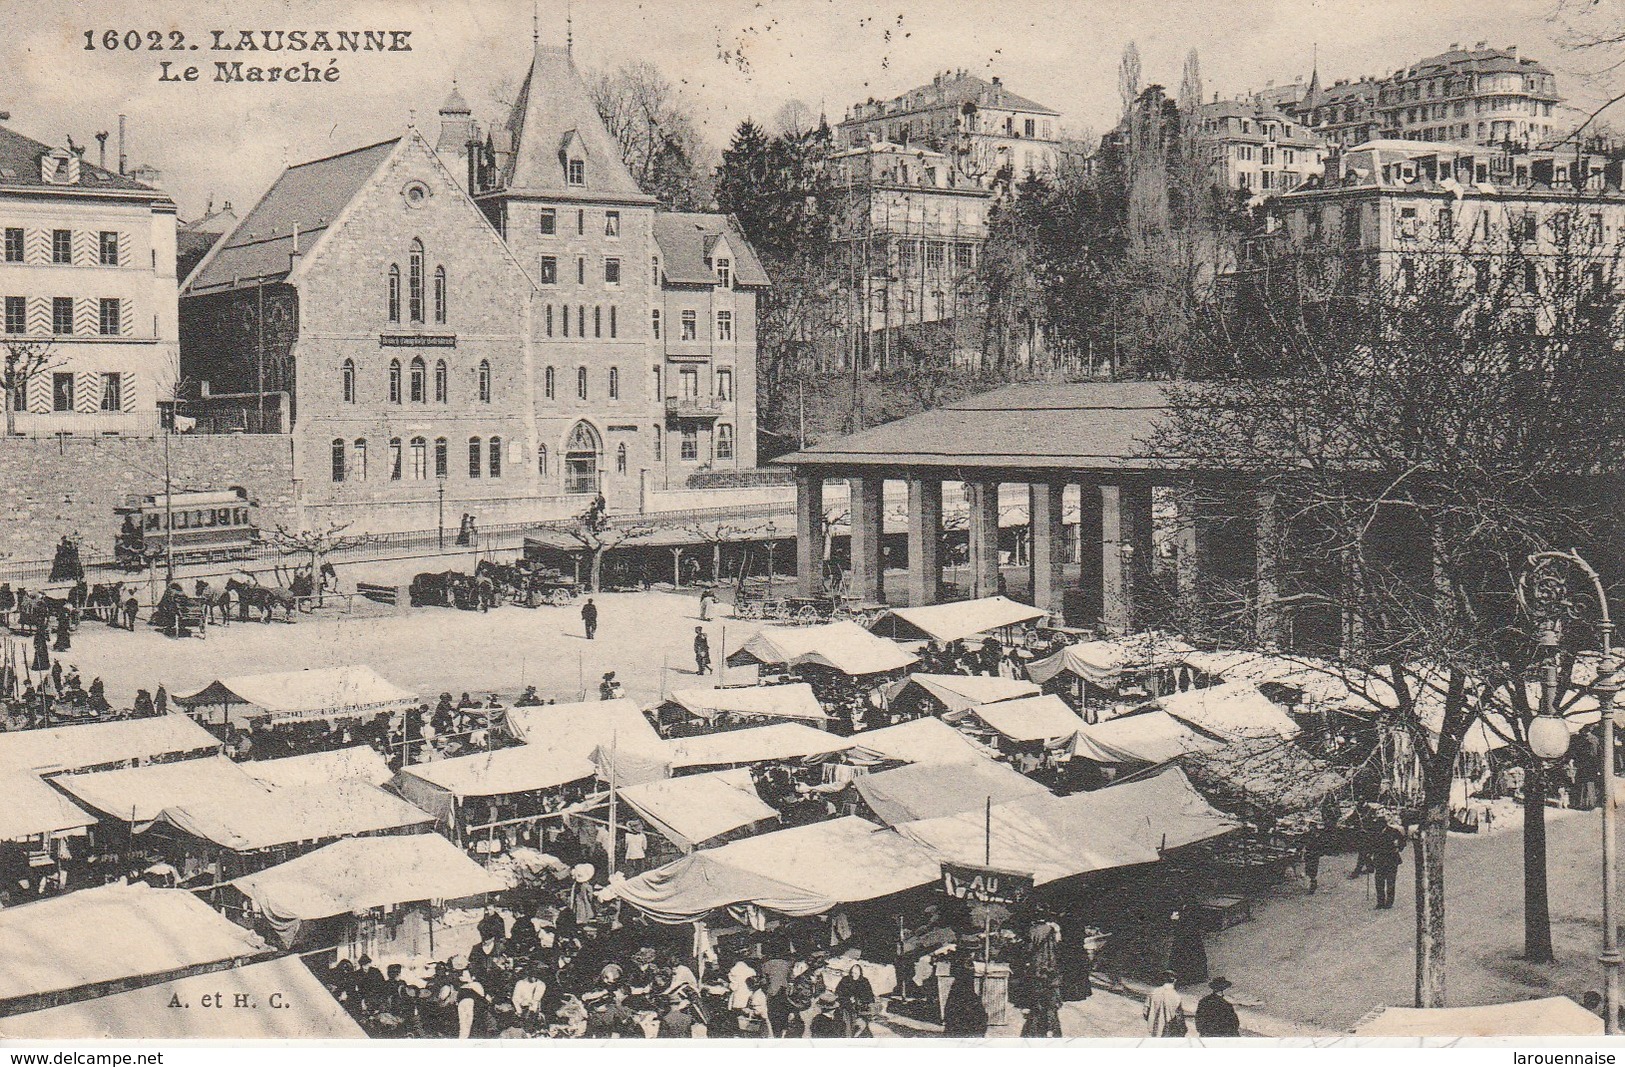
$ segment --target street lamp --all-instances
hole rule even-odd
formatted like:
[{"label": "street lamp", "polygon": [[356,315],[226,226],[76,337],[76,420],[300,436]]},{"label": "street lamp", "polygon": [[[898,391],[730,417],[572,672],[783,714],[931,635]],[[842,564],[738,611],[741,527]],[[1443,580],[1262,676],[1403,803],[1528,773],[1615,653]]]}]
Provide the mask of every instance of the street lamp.
[{"label": "street lamp", "polygon": [[1605,1034],[1618,1033],[1621,957],[1616,923],[1617,869],[1615,771],[1615,701],[1621,689],[1620,665],[1615,662],[1612,645],[1613,623],[1601,575],[1573,549],[1566,552],[1549,551],[1530,554],[1519,584],[1519,599],[1525,609],[1536,616],[1544,655],[1541,712],[1529,724],[1528,739],[1533,754],[1548,761],[1563,757],[1569,746],[1569,726],[1553,707],[1556,684],[1556,656],[1563,617],[1574,613],[1560,568],[1574,568],[1591,582],[1598,605],[1599,658],[1595,678],[1588,687],[1598,700],[1601,747],[1601,802],[1603,845],[1603,947],[1598,961],[1603,965],[1605,983],[1604,1014]]}]

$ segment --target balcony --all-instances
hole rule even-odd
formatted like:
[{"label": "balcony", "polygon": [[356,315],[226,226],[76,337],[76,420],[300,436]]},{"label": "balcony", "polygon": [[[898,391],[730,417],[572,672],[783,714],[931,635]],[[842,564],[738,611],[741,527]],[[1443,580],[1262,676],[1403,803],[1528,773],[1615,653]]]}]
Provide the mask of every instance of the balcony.
[{"label": "balcony", "polygon": [[666,414],[668,418],[683,419],[715,419],[725,414],[724,403],[712,397],[668,396],[665,402]]}]

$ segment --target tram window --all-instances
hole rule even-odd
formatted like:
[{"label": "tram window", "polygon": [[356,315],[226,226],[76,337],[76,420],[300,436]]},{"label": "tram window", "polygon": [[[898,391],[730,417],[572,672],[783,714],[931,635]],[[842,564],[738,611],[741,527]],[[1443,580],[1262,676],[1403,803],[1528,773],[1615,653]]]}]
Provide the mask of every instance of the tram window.
[{"label": "tram window", "polygon": [[202,526],[212,527],[216,525],[216,512],[212,509],[208,509],[199,513],[199,516],[202,520]]},{"label": "tram window", "polygon": [[228,508],[222,508],[218,510],[218,524],[224,526],[232,525],[232,509]]},{"label": "tram window", "polygon": [[160,529],[162,516],[157,513],[147,514],[145,521],[145,527],[149,530],[156,530]]},{"label": "tram window", "polygon": [[192,518],[192,524],[195,529],[204,525],[204,514],[202,510],[193,511]]},{"label": "tram window", "polygon": [[173,524],[175,529],[183,529],[187,528],[188,522],[188,513],[183,511],[174,513]]},{"label": "tram window", "polygon": [[248,510],[247,508],[237,508],[238,522],[241,525],[247,525],[249,521]]}]

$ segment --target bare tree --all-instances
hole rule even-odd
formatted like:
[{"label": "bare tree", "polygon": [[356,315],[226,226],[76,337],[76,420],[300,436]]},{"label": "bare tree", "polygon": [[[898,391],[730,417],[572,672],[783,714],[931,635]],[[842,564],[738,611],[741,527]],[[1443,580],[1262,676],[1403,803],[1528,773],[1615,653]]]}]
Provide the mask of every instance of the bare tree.
[{"label": "bare tree", "polygon": [[1118,75],[1118,84],[1123,116],[1128,115],[1140,93],[1142,72],[1140,55],[1136,43],[1131,40],[1125,47],[1120,59]]},{"label": "bare tree", "polygon": [[751,539],[756,536],[774,532],[774,525],[771,521],[752,524],[720,520],[706,520],[683,525],[682,530],[694,537],[699,542],[710,546],[712,558],[712,580],[720,583],[723,579],[723,546]]},{"label": "bare tree", "polygon": [[782,104],[775,113],[773,121],[777,131],[782,136],[797,138],[811,131],[817,124],[817,116],[808,105],[798,99],[791,99]]},{"label": "bare tree", "polygon": [[346,534],[353,523],[332,523],[320,529],[296,530],[279,524],[267,535],[271,543],[282,555],[303,558],[308,566],[317,605],[322,606],[325,589],[323,569],[334,555],[371,543],[376,539],[370,534]]},{"label": "bare tree", "polygon": [[603,557],[609,550],[629,544],[652,535],[656,531],[654,526],[645,524],[617,523],[607,514],[607,506],[603,496],[598,496],[562,530],[586,550],[589,556],[589,588],[594,593],[600,592]]},{"label": "bare tree", "polygon": [[0,360],[0,397],[4,400],[6,436],[10,437],[16,433],[15,414],[19,399],[25,399],[30,380],[37,375],[47,374],[62,363],[51,342],[40,340],[12,340],[4,343],[3,356]]},{"label": "bare tree", "polygon": [[638,61],[592,76],[588,88],[603,123],[617,145],[622,160],[643,191],[657,197],[667,209],[692,209],[704,206],[699,200],[700,175],[697,165],[704,150],[686,100],[668,78],[653,63]]}]

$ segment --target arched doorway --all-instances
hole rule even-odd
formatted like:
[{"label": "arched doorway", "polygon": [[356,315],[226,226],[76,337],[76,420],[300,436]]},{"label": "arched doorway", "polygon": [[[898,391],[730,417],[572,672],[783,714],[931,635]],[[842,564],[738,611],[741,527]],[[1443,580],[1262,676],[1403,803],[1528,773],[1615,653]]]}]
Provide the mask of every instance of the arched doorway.
[{"label": "arched doorway", "polygon": [[597,431],[585,421],[576,423],[565,444],[565,489],[567,493],[586,494],[597,493],[599,489],[599,474],[602,443]]}]

